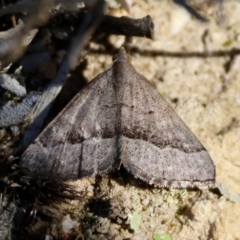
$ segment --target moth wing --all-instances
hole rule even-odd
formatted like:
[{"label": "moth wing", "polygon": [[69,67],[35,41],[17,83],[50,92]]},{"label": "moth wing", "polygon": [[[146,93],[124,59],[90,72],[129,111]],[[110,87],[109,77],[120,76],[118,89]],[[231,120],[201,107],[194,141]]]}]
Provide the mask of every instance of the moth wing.
[{"label": "moth wing", "polygon": [[164,100],[153,86],[127,62],[122,60],[114,67],[119,68],[115,71],[122,74],[118,74],[118,92],[120,101],[119,104],[122,105],[121,116],[121,131],[122,135],[121,142],[121,160],[124,167],[136,177],[160,187],[184,187],[205,186],[211,184],[215,181],[215,167],[212,160],[207,151],[191,131],[184,123],[170,105]]},{"label": "moth wing", "polygon": [[112,159],[116,158],[116,145],[117,143],[115,131],[115,125],[117,110],[116,97],[111,95],[116,93],[112,89],[113,87],[111,75],[111,68],[96,77],[90,84],[77,94],[74,98],[65,108],[44,130],[37,138],[27,149],[23,154],[20,163],[23,168],[27,168],[33,175],[40,175],[65,179],[74,179],[79,177],[108,172],[112,169],[114,164]]}]

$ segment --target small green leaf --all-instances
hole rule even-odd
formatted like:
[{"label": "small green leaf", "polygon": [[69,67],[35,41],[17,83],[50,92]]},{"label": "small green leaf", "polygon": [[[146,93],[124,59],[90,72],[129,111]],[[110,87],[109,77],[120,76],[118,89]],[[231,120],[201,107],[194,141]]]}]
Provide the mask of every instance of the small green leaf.
[{"label": "small green leaf", "polygon": [[168,234],[154,233],[153,236],[153,240],[171,240],[171,236]]},{"label": "small green leaf", "polygon": [[227,47],[231,46],[232,42],[233,41],[229,40],[227,41],[222,44],[223,47]]},{"label": "small green leaf", "polygon": [[160,191],[161,193],[161,189],[157,188],[153,188],[155,189],[152,189],[152,192],[155,194],[159,193]]},{"label": "small green leaf", "polygon": [[137,234],[139,231],[139,226],[141,222],[141,215],[139,214],[140,210],[137,210],[132,213],[134,214],[129,214],[128,216],[130,224],[131,229],[133,229]]}]

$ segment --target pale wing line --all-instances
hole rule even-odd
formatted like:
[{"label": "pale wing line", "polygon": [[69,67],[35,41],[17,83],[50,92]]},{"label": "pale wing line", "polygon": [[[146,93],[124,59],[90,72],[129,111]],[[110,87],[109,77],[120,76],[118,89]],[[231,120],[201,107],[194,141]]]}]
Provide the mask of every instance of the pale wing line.
[{"label": "pale wing line", "polygon": [[[75,114],[71,116],[74,116],[70,118],[72,118],[72,122],[71,120],[70,123],[68,123],[67,131],[66,132],[64,144],[60,153],[59,158],[59,166],[61,161],[61,160],[65,161],[67,160],[63,158],[62,160],[62,157],[64,156],[62,156],[67,149],[67,141],[66,141],[68,138],[74,125],[74,120],[78,114],[79,112],[80,111],[75,111]],[[84,101],[81,105],[82,106],[84,105]]]},{"label": "pale wing line", "polygon": [[[74,119],[75,119],[79,111],[76,111],[74,111],[73,116],[71,113],[71,121],[67,121],[67,126],[64,126],[65,133],[64,136],[64,143],[62,148],[59,154],[58,159],[55,159],[55,161],[52,165],[52,169],[51,169],[52,171],[54,166],[54,169],[57,165],[57,169],[59,167],[62,157],[63,154],[66,148],[67,141],[66,140],[70,134],[71,132],[70,130],[72,126],[73,128],[74,123]],[[79,95],[77,94],[74,98],[74,103],[76,103],[77,101],[77,105],[79,105],[81,101],[81,106],[83,106],[86,101],[86,99],[83,99],[83,96],[85,95],[81,95],[81,96],[80,102],[79,100]],[[65,111],[64,114],[64,119],[69,120],[65,118],[68,111]],[[74,110],[76,108],[76,106],[74,106]],[[81,107],[78,107],[79,110],[80,110]]]},{"label": "pale wing line", "polygon": [[[44,137],[44,134],[48,128],[50,126],[48,125],[46,129],[46,130],[44,130],[41,134],[39,140],[41,141],[38,141],[42,143],[41,138]],[[47,151],[46,159],[50,159],[50,158],[52,151]],[[53,144],[54,139],[52,135],[51,138],[51,143],[50,141],[51,146],[50,144],[51,147]],[[57,131],[54,127],[54,131],[51,132],[54,132],[54,135]],[[51,167],[55,164],[55,160],[50,168],[51,169],[53,168]],[[41,144],[42,146],[43,148],[43,144]],[[38,139],[37,137],[36,142]],[[30,147],[31,149],[31,144]],[[46,148],[45,146],[44,148]],[[50,124],[51,126],[51,123]]]},{"label": "pale wing line", "polygon": [[[101,85],[100,83],[102,82],[101,80],[104,75],[105,75],[104,72],[98,75],[89,83],[88,87],[88,91],[84,91],[87,92],[94,92],[90,90],[93,85],[94,89],[98,89]],[[87,139],[88,140],[93,138],[91,137],[83,139],[85,140],[81,143],[82,145],[81,152],[78,160],[80,161],[78,171],[78,176],[80,176],[81,175],[82,165],[85,160],[83,159],[85,158],[83,150],[84,150],[84,143]],[[90,102],[89,107],[87,111],[88,114],[89,111],[93,111],[94,113],[93,106],[92,108],[93,101],[91,101]],[[93,94],[93,99],[95,100],[96,96],[96,94]],[[87,114],[85,113],[85,116],[89,115]],[[83,121],[82,119],[81,124]],[[85,118],[86,117],[82,118],[85,119]],[[95,101],[93,102],[97,102]],[[85,101],[86,103],[86,100]]]},{"label": "pale wing line", "polygon": [[[62,156],[63,153],[66,147],[66,140],[70,133],[69,128],[73,126],[74,124],[74,122],[73,122],[77,115],[79,111],[71,111],[71,116],[72,121],[70,121],[70,123],[67,121],[65,121],[69,124],[67,126],[65,125],[63,129],[65,130],[65,134],[63,134],[62,138],[65,140],[62,148],[58,156],[54,161],[52,165],[51,170],[53,170],[56,166],[59,167]],[[62,113],[59,114],[62,114],[64,121],[65,119],[67,120],[66,115],[69,111],[68,110],[79,108],[77,109],[79,109],[85,104],[87,100],[86,96],[88,96],[87,91],[83,90],[84,91],[83,93],[79,92],[70,102],[69,105],[72,101],[74,104],[74,105],[73,107],[72,105],[70,109],[66,106]],[[59,115],[46,127],[48,128],[53,127],[55,123],[56,122],[57,122],[60,117],[61,119],[61,115]],[[56,137],[52,137],[51,139],[52,139],[50,146],[54,145],[54,143],[56,139]],[[57,134],[61,126],[60,126],[54,130],[55,134]],[[56,148],[54,147],[52,151],[48,153],[48,158],[54,150]],[[97,84],[97,80],[96,82],[92,84],[95,85]],[[81,102],[81,107],[79,107],[79,106]],[[45,132],[41,133],[44,134],[44,133]],[[85,100],[84,98],[85,96]],[[77,103],[77,107],[76,105]]]},{"label": "pale wing line", "polygon": [[[97,120],[100,118],[98,117],[101,109],[99,109],[99,105],[103,105],[101,104],[100,104],[103,99],[104,101],[104,97],[101,97],[103,96],[107,96],[106,91],[110,90],[108,89],[109,77],[109,70],[112,68],[110,68],[103,73],[98,79],[96,83],[97,83],[95,87],[99,90],[102,90],[103,88],[103,91],[101,91],[101,96],[94,95],[94,100],[95,100],[91,109],[92,112],[94,112],[98,113],[96,117],[96,121]],[[94,171],[93,173],[94,175],[99,172],[99,161],[94,161]],[[94,152],[92,154],[94,160],[96,160],[96,153],[99,147],[99,142],[97,142],[97,143],[94,148]],[[95,130],[97,130],[96,127],[96,123],[98,122],[95,122]],[[98,140],[99,136],[96,136],[97,140]],[[101,79],[104,77],[104,78],[102,81]],[[92,137],[88,138],[91,139],[92,139]],[[101,128],[100,131],[102,130]],[[102,133],[101,131],[100,133]]]},{"label": "pale wing line", "polygon": [[66,140],[70,133],[69,129],[70,129],[71,126],[72,128],[72,124],[68,124],[68,125],[64,127],[65,131],[64,140],[65,138],[61,151],[60,149],[59,157],[57,158],[55,158],[55,160],[52,165],[51,170],[52,173],[52,170],[56,169],[60,169],[59,168],[61,165],[62,154],[64,153],[66,146]]}]

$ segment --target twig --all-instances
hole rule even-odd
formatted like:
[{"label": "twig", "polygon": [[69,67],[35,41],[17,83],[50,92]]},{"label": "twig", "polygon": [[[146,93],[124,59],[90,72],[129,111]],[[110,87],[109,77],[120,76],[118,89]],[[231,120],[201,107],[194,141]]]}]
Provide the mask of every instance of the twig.
[{"label": "twig", "polygon": [[104,18],[103,22],[101,24],[98,29],[98,32],[104,32],[108,34],[113,34],[129,36],[143,37],[147,37],[148,38],[153,39],[153,37],[154,25],[150,16],[149,15],[140,19],[134,19],[126,17],[121,17],[119,18],[111,16],[106,15]]},{"label": "twig", "polygon": [[15,78],[7,74],[0,74],[0,86],[5,89],[15,94],[20,97],[22,97],[26,95],[26,88],[19,84],[19,83]]},{"label": "twig", "polygon": [[25,117],[29,114],[37,100],[38,100],[40,94],[35,92],[33,92],[24,99],[23,100],[21,103],[17,104],[12,101],[10,101],[0,109],[0,127],[7,127],[20,124],[20,123],[24,122]]},{"label": "twig", "polygon": [[[20,27],[19,28],[18,30],[14,32],[14,34],[9,37],[5,39],[0,44],[0,59],[3,65],[7,64],[15,60],[20,57],[24,50],[26,46],[23,43],[26,35],[27,35],[35,28],[44,24],[48,19],[50,15],[49,8],[50,10],[53,5],[54,0],[43,0],[39,1],[31,1],[35,4],[34,7],[37,3],[37,7],[35,7],[33,12],[27,16],[24,26]],[[8,8],[2,8],[4,9],[0,9],[0,16],[5,15],[3,14],[9,13],[5,10]]]}]

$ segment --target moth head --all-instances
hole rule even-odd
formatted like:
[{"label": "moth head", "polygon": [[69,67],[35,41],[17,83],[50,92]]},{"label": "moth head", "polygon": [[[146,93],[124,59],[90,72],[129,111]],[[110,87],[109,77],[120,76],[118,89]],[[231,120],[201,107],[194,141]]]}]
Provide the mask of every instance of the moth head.
[{"label": "moth head", "polygon": [[131,62],[131,56],[127,54],[125,48],[123,47],[121,47],[118,53],[113,56],[113,62],[118,61],[126,61]]}]

